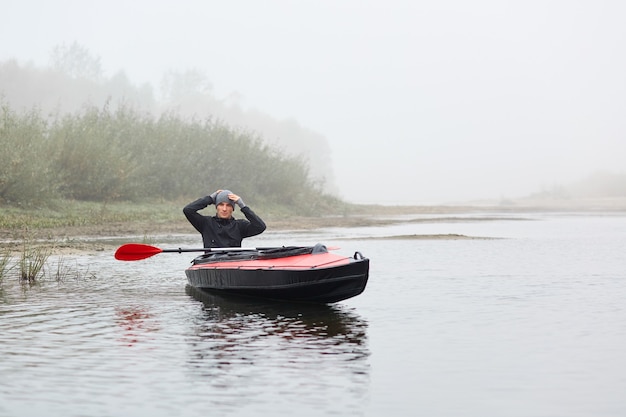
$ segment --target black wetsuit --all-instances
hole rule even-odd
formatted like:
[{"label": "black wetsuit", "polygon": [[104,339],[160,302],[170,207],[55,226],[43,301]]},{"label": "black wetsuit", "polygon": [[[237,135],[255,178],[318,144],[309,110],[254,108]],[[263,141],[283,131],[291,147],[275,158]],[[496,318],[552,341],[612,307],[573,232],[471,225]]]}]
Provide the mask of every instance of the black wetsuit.
[{"label": "black wetsuit", "polygon": [[197,212],[214,203],[212,196],[207,196],[190,203],[184,207],[183,212],[189,221],[202,236],[203,240],[204,248],[227,247],[240,247],[242,239],[262,233],[266,228],[264,221],[253,212],[248,206],[244,206],[241,211],[245,216],[247,220],[243,219],[236,219],[232,217],[229,219],[222,219],[215,216],[206,216]]}]

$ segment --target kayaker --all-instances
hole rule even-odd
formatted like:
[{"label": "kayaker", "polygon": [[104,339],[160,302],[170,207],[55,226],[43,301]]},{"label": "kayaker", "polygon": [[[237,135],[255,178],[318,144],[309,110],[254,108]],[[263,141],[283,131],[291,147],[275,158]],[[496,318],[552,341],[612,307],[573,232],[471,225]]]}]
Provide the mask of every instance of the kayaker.
[{"label": "kayaker", "polygon": [[[183,211],[187,219],[202,236],[204,248],[227,247],[241,247],[242,239],[260,234],[267,228],[264,221],[258,216],[253,211],[240,197],[229,190],[218,190],[210,195],[199,199],[185,206]],[[206,216],[197,212],[214,203],[217,211],[215,216]],[[234,219],[233,214],[235,203],[247,219]]]}]

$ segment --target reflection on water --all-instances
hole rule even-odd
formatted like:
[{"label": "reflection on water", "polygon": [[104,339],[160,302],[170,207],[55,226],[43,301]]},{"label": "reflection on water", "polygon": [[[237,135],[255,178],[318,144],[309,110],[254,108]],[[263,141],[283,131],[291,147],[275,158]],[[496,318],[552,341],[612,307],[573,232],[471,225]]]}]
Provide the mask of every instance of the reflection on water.
[{"label": "reflection on water", "polygon": [[[624,371],[626,342],[626,266],[622,252],[626,244],[626,216],[558,216],[549,214],[527,223],[508,219],[489,222],[409,224],[402,228],[316,231],[314,235],[263,233],[255,243],[265,247],[287,242],[307,244],[321,241],[367,254],[372,260],[368,289],[360,296],[332,305],[287,304],[198,293],[186,286],[184,271],[190,259],[177,254],[154,257],[140,262],[118,263],[110,253],[79,258],[76,263],[88,278],[26,286],[6,278],[0,290],[0,416],[35,416],[259,416],[382,415],[405,416],[517,416],[620,417],[626,415]],[[367,235],[452,234],[506,237],[492,240],[352,240]],[[188,241],[197,245],[196,234]]]},{"label": "reflection on water", "polygon": [[[369,373],[367,334],[367,323],[351,310],[337,306],[276,302],[208,293],[187,285],[186,292],[195,299],[202,302],[202,312],[193,319],[195,337],[189,341],[189,356],[188,363],[193,373],[204,376],[213,389],[228,394],[235,385],[251,397],[267,396],[268,405],[274,402],[295,401],[320,410],[329,409],[328,396],[338,395],[342,396],[342,401],[329,406],[337,411],[337,404],[344,402],[345,411],[359,409],[368,389]],[[231,406],[241,407],[241,399],[231,395],[219,396],[220,406],[225,407],[232,396]]]},{"label": "reflection on water", "polygon": [[[214,320],[225,324],[232,320],[234,324],[239,324],[239,318],[243,316],[257,316],[263,320],[274,321],[278,327],[270,332],[285,337],[302,337],[306,336],[322,338],[339,337],[343,340],[358,345],[364,344],[366,335],[366,323],[356,314],[337,305],[282,302],[214,293],[203,291],[187,285],[186,293],[204,304],[204,311],[207,320]],[[238,329],[238,325],[233,328]]]},{"label": "reflection on water", "polygon": [[145,307],[139,306],[123,307],[119,306],[115,308],[116,322],[124,332],[118,340],[129,347],[145,340],[150,333],[158,331],[159,327],[152,321],[153,315],[147,311]]},{"label": "reflection on water", "polygon": [[[108,267],[96,270],[98,278],[25,287],[11,282],[5,283],[0,301],[0,416],[51,416],[150,415],[154,417],[175,415],[204,416],[209,410],[216,415],[290,415],[293,408],[302,409],[301,415],[335,412],[345,415],[362,408],[369,386],[369,355],[366,322],[352,309],[339,306],[275,303],[194,293],[192,288],[185,289],[185,276],[174,263],[171,281],[167,278],[169,266],[155,262],[145,265],[140,274],[111,274]],[[329,404],[328,397],[338,396]]]}]

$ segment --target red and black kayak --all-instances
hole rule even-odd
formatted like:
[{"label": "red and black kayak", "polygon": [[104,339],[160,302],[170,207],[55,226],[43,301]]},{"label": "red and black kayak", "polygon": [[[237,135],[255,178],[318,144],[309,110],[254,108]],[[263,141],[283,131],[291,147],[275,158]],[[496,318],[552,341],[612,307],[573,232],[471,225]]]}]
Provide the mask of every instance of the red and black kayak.
[{"label": "red and black kayak", "polygon": [[202,291],[238,295],[250,296],[289,301],[321,303],[333,303],[354,297],[363,292],[367,284],[369,272],[369,260],[356,251],[352,257],[330,253],[325,245],[319,244],[312,246],[291,246],[260,248],[162,249],[150,245],[131,243],[120,246],[115,254],[115,259],[129,261],[144,259],[163,252],[185,252],[200,251],[205,252],[194,259],[191,266],[185,270],[189,285]]},{"label": "red and black kayak", "polygon": [[369,270],[369,260],[357,252],[351,257],[329,253],[325,246],[319,244],[311,247],[296,246],[229,251],[211,252],[195,258],[192,266],[185,270],[189,285],[202,290],[300,302],[331,303],[341,301],[363,293],[367,283]]}]

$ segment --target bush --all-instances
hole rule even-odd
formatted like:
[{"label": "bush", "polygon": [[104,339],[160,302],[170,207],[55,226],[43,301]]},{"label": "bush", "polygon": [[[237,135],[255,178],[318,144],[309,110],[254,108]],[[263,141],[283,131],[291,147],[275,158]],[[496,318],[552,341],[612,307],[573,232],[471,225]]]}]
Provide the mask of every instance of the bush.
[{"label": "bush", "polygon": [[128,181],[136,166],[133,155],[127,150],[134,137],[133,131],[136,125],[132,114],[119,111],[112,115],[107,109],[88,108],[81,115],[68,115],[57,121],[51,129],[49,142],[53,151],[52,157],[60,193],[63,197],[87,201],[110,201],[128,197],[132,192],[132,184]]},{"label": "bush", "polygon": [[219,188],[229,188],[251,201],[275,203],[309,211],[322,196],[321,187],[311,181],[307,164],[303,158],[290,156],[268,145],[254,133],[240,130],[210,119],[200,120],[186,120],[172,113],[163,115],[157,121],[150,114],[140,114],[129,107],[121,106],[112,112],[107,105],[102,108],[87,106],[81,112],[59,116],[49,122],[35,110],[19,115],[3,104],[3,116],[0,127],[0,139],[3,149],[9,150],[0,157],[0,201],[13,205],[44,205],[52,198],[107,202],[122,201],[178,200],[182,198],[196,198],[210,193]]},{"label": "bush", "polygon": [[46,142],[47,124],[36,109],[22,114],[18,114],[6,105],[0,102],[0,142],[2,150],[0,154],[0,203],[22,206],[31,206],[39,204],[54,194],[55,190],[49,179],[52,168],[49,158],[49,149]]}]

